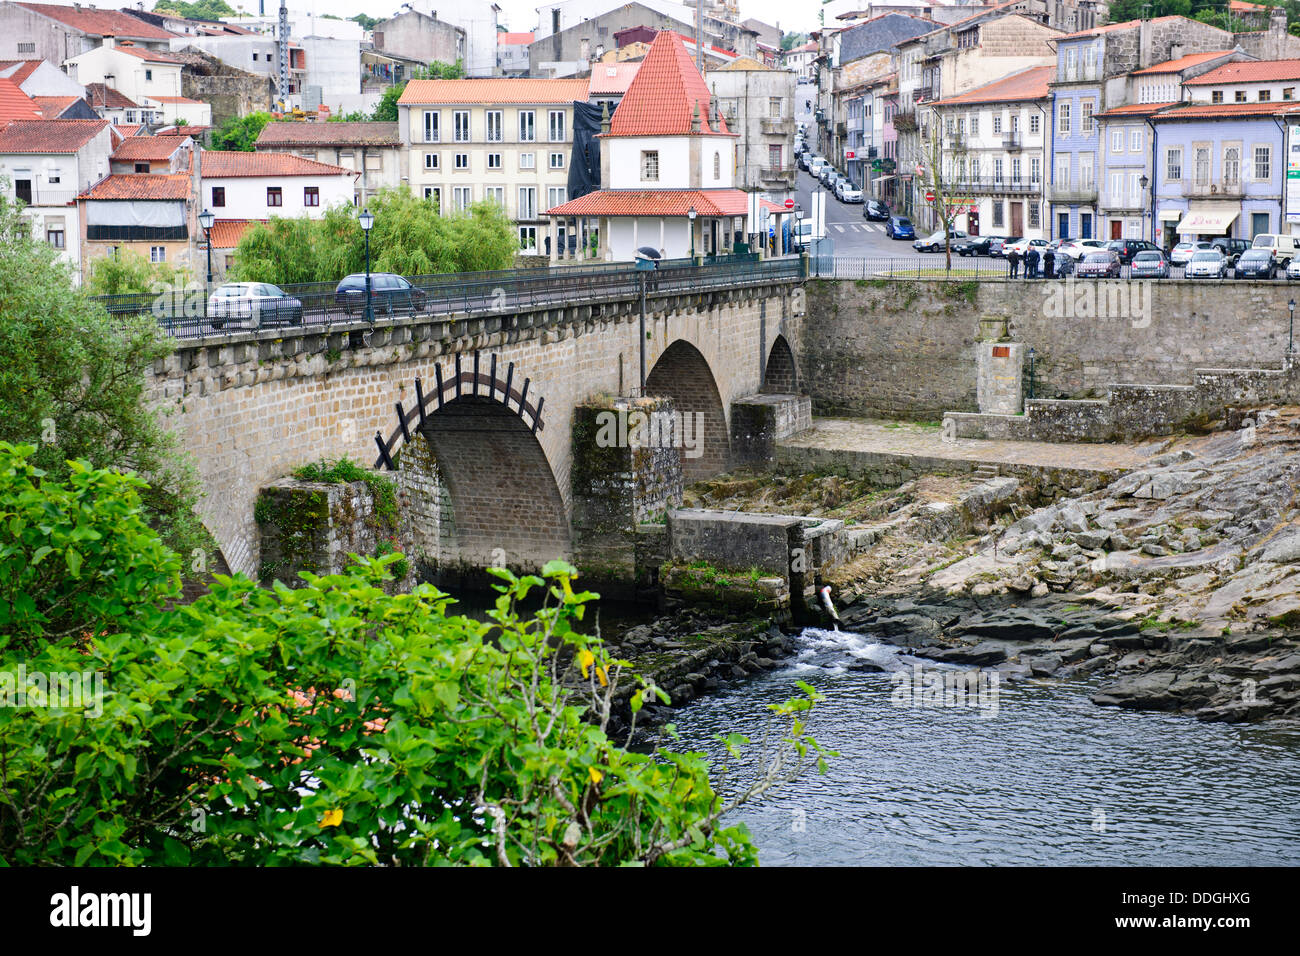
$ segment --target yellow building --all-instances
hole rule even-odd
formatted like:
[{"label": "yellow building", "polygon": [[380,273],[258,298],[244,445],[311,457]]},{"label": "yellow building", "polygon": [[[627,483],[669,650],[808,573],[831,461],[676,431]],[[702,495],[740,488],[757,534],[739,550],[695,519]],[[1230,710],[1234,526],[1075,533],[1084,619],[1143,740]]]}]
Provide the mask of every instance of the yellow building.
[{"label": "yellow building", "polygon": [[412,80],[398,101],[399,129],[406,155],[408,183],[417,195],[432,198],[445,213],[453,214],[484,198],[498,201],[516,224],[521,250],[546,253],[546,210],[566,202],[573,133],[573,102],[588,100],[588,79],[483,78],[448,80]]}]

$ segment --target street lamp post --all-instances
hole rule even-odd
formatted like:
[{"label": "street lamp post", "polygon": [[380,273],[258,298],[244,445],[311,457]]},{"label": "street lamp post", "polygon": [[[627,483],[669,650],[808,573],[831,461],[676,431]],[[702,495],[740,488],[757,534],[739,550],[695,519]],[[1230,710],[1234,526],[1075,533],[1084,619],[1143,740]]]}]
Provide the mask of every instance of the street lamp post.
[{"label": "street lamp post", "polygon": [[698,214],[693,204],[688,211],[688,216],[691,246],[691,259],[695,259],[695,239],[694,224]]},{"label": "street lamp post", "polygon": [[207,319],[208,305],[208,299],[212,292],[213,273],[212,268],[212,250],[211,229],[214,224],[215,216],[210,210],[205,210],[198,215],[199,223],[205,234],[206,239],[207,259],[206,286],[204,298],[204,318]]},{"label": "street lamp post", "polygon": [[1289,302],[1289,324],[1288,337],[1287,360],[1288,366],[1292,364],[1294,360],[1293,333],[1294,325],[1294,315],[1296,307],[1296,303],[1293,297]]},{"label": "street lamp post", "polygon": [[1139,178],[1139,183],[1143,205],[1143,228],[1142,233],[1144,237],[1147,235],[1145,228],[1145,221],[1147,217],[1147,212],[1146,191],[1150,181],[1145,173]]},{"label": "street lamp post", "polygon": [[365,314],[366,320],[373,324],[374,318],[372,303],[372,291],[370,269],[370,244],[369,235],[374,223],[374,217],[366,209],[362,212],[359,218],[360,224],[365,236],[365,256],[366,260],[365,273],[365,293],[366,297]]}]

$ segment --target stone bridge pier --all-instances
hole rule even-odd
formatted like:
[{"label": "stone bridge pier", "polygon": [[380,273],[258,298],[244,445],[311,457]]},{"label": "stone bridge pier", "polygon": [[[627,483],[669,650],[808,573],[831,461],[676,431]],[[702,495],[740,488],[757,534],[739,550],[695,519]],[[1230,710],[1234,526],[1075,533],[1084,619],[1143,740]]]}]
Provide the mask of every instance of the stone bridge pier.
[{"label": "stone bridge pier", "polygon": [[[804,299],[801,279],[754,275],[739,287],[648,295],[643,310],[640,296],[498,314],[429,315],[345,326],[258,331],[227,338],[185,341],[152,371],[150,393],[169,413],[197,465],[205,492],[200,513],[232,570],[258,576],[259,537],[252,507],[260,489],[309,461],[346,456],[397,475],[412,557],[436,568],[496,565],[533,568],[556,556],[579,560],[608,543],[613,520],[625,545],[636,521],[649,519],[687,483],[766,456],[774,439],[803,423],[809,413],[795,356],[802,354]],[[616,461],[591,436],[592,414],[636,406],[670,413],[689,426],[693,448],[612,448]],[[610,511],[612,496],[633,504]]]}]

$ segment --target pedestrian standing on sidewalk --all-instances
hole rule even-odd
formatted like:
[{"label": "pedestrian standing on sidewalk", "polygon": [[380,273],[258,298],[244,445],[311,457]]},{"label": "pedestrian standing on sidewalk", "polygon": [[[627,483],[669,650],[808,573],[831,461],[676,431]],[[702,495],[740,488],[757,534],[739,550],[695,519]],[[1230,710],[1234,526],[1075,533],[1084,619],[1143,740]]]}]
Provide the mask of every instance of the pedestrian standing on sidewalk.
[{"label": "pedestrian standing on sidewalk", "polygon": [[1051,279],[1056,278],[1055,271],[1055,253],[1049,246],[1043,255],[1044,273],[1043,271],[1044,278]]},{"label": "pedestrian standing on sidewalk", "polygon": [[1039,254],[1036,248],[1030,246],[1026,255],[1026,266],[1025,279],[1034,279],[1038,278],[1038,272]]},{"label": "pedestrian standing on sidewalk", "polygon": [[1010,266],[1010,278],[1017,278],[1019,273],[1020,257],[1018,251],[1013,248],[1007,255],[1008,262]]}]

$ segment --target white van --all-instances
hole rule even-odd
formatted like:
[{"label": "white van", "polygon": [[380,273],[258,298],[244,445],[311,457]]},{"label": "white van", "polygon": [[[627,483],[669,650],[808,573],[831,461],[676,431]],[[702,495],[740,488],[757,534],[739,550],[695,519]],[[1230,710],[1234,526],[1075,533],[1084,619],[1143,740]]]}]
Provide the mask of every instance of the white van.
[{"label": "white van", "polygon": [[1270,250],[1274,262],[1282,266],[1288,264],[1297,254],[1300,249],[1300,237],[1290,235],[1272,234],[1257,234],[1253,241],[1253,248]]}]

